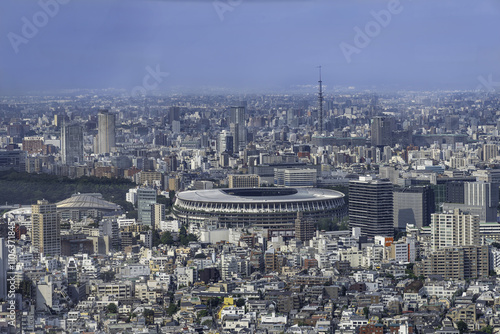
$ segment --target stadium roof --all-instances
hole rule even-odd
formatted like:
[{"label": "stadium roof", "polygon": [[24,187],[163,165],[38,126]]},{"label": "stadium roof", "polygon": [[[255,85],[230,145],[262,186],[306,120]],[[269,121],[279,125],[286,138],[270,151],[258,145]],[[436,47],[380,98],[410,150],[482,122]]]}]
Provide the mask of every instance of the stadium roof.
[{"label": "stadium roof", "polygon": [[214,189],[185,191],[178,193],[177,196],[180,200],[200,202],[221,203],[256,203],[279,202],[290,202],[313,201],[333,199],[343,198],[344,194],[334,190],[314,188],[288,188],[272,187],[264,188],[236,188]]}]

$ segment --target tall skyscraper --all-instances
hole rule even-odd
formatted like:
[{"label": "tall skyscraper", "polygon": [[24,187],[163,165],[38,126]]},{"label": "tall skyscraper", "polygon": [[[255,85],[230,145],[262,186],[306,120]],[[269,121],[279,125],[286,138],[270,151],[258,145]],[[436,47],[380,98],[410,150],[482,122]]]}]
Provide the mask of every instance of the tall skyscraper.
[{"label": "tall skyscraper", "polygon": [[62,160],[63,164],[71,165],[83,162],[83,127],[77,124],[68,124],[64,123],[61,129],[61,152]]},{"label": "tall skyscraper", "polygon": [[36,205],[32,205],[32,213],[31,217],[32,223],[32,245],[36,251],[45,255],[61,255],[60,222],[56,210],[56,204],[50,204],[45,200],[39,200]]},{"label": "tall skyscraper", "polygon": [[109,113],[109,110],[101,110],[98,114],[98,125],[97,148],[97,153],[100,154],[110,153],[115,146],[115,114]]},{"label": "tall skyscraper", "polygon": [[287,125],[288,125],[292,127],[297,127],[298,125],[298,117],[297,119],[298,111],[295,109],[289,109],[286,111]]},{"label": "tall skyscraper", "polygon": [[169,109],[169,124],[172,125],[174,121],[180,121],[180,108],[176,106],[171,106]]},{"label": "tall skyscraper", "polygon": [[240,124],[244,124],[245,122],[245,107],[239,106],[233,106],[232,108],[231,106],[230,117],[230,123]]},{"label": "tall skyscraper", "polygon": [[177,166],[178,162],[177,156],[175,154],[171,154],[171,155],[164,158],[164,159],[166,163],[166,172],[172,172],[177,170]]},{"label": "tall skyscraper", "polygon": [[410,224],[414,225],[419,228],[430,225],[431,220],[431,215],[435,210],[434,191],[428,186],[423,187],[412,187],[398,188],[394,189],[393,199],[394,211],[394,227],[400,230],[405,230],[407,225]]},{"label": "tall skyscraper", "polygon": [[362,236],[368,236],[372,237],[376,235],[389,236],[393,236],[394,232],[393,225],[393,187],[392,183],[386,180],[374,179],[369,176],[359,177],[359,180],[354,180],[349,182],[349,211],[350,227],[360,227]]},{"label": "tall skyscraper", "polygon": [[138,222],[143,225],[153,226],[154,210],[154,204],[156,204],[157,198],[157,194],[155,189],[147,188],[139,188],[137,191],[138,215]]},{"label": "tall skyscraper", "polygon": [[318,80],[319,86],[319,91],[318,98],[319,110],[318,112],[319,116],[318,129],[320,134],[322,134],[323,130],[323,100],[324,100],[322,88],[321,65],[320,67],[319,65],[319,82]]},{"label": "tall skyscraper", "polygon": [[234,139],[233,140],[231,147],[233,147],[233,152],[235,153],[239,153],[240,149],[240,140],[239,142],[240,127],[239,125],[235,123],[231,123],[230,126],[230,134],[231,132],[230,138]]},{"label": "tall skyscraper", "polygon": [[246,146],[247,142],[247,132],[246,128],[245,123],[246,118],[245,107],[237,106],[239,107],[231,107],[230,116],[230,122],[231,132],[233,133],[234,145],[234,150],[237,151],[243,150]]},{"label": "tall skyscraper", "polygon": [[226,152],[231,155],[233,154],[234,141],[233,140],[233,135],[225,130],[223,130],[218,136],[216,145],[218,153],[221,154],[221,153]]},{"label": "tall skyscraper", "polygon": [[372,119],[371,128],[371,146],[392,146],[392,133],[394,129],[394,121],[392,117],[379,116]]},{"label": "tall skyscraper", "polygon": [[463,212],[457,209],[453,211],[445,213],[435,213],[431,215],[431,224],[432,250],[435,251],[446,247],[459,246],[469,246],[479,245],[479,216],[461,213]]}]

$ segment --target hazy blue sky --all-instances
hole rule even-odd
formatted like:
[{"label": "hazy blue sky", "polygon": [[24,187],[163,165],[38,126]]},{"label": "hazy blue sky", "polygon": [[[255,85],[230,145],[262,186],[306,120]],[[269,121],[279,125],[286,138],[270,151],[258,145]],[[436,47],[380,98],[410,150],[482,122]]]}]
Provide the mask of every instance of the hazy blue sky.
[{"label": "hazy blue sky", "polygon": [[[168,77],[162,77],[157,89],[168,91],[174,86],[194,90],[203,87],[225,87],[240,90],[267,90],[286,91],[302,85],[315,85],[317,80],[317,65],[322,65],[327,90],[335,86],[435,89],[475,89],[480,83],[477,78],[491,75],[494,82],[500,81],[500,0],[401,0],[391,16],[377,32],[372,11],[388,10],[392,1],[370,0],[192,0],[72,0],[60,5],[55,16],[44,15],[39,0],[1,0],[0,5],[0,93],[72,88],[123,88],[128,90],[142,86],[148,67],[170,73]],[[351,54],[349,63],[340,46],[355,46],[355,26],[364,31],[367,24],[373,28],[368,46],[358,43],[357,53]],[[35,21],[40,25],[36,33],[25,28]]]}]

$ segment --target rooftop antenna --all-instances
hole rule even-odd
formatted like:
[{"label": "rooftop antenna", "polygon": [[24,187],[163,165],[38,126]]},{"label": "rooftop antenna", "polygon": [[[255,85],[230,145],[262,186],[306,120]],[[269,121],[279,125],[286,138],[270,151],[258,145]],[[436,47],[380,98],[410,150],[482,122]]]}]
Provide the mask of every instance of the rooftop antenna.
[{"label": "rooftop antenna", "polygon": [[319,131],[321,135],[323,132],[323,100],[322,83],[321,70],[321,66],[318,66],[319,70],[319,93],[318,97],[319,107]]}]

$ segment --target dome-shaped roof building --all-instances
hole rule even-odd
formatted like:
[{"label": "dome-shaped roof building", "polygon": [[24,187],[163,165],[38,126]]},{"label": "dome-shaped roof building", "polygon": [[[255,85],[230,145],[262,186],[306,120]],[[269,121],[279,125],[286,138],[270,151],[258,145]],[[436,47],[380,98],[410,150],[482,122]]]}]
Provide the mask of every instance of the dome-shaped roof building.
[{"label": "dome-shaped roof building", "polygon": [[71,196],[71,197],[57,203],[56,204],[57,210],[63,220],[64,219],[80,220],[84,217],[101,217],[113,213],[121,211],[121,207],[118,205],[104,200],[101,194],[97,193],[89,193],[79,194],[79,193]]}]

